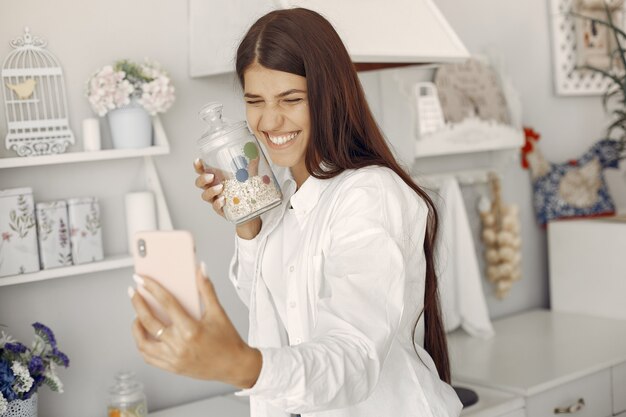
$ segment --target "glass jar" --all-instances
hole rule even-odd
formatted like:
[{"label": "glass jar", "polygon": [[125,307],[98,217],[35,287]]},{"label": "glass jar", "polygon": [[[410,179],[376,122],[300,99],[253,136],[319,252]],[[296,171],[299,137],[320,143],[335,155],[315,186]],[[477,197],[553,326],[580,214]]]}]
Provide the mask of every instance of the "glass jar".
[{"label": "glass jar", "polygon": [[224,187],[222,193],[225,199],[224,212],[226,219],[238,225],[244,223],[281,204],[282,198],[282,193],[269,164],[256,138],[249,130],[245,121],[237,122],[231,122],[222,118],[222,103],[210,102],[199,111],[199,116],[208,126],[198,142],[201,160],[208,171],[214,174],[216,184],[222,183]]},{"label": "glass jar", "polygon": [[147,417],[147,404],[146,397],[143,391],[143,384],[136,379],[134,372],[123,371],[115,375],[115,383],[109,390],[108,417]]}]

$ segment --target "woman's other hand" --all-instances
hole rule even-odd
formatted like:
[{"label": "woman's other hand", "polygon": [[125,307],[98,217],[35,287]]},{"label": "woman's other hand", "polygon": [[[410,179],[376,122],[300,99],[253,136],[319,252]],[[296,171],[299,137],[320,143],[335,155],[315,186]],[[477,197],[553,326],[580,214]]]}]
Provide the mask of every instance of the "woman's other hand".
[{"label": "woman's other hand", "polygon": [[171,293],[151,278],[135,276],[137,281],[157,300],[171,319],[172,324],[166,327],[156,318],[141,295],[130,286],[129,294],[137,316],[132,325],[132,332],[137,346],[144,360],[149,364],[174,373],[204,380],[217,380],[242,388],[251,388],[255,383],[261,370],[262,358],[260,351],[249,346],[243,341],[220,304],[212,282],[206,275],[203,263],[196,273],[197,284],[205,310],[201,320],[196,320],[189,315]]},{"label": "woman's other hand", "polygon": [[[202,189],[202,199],[212,204],[213,209],[216,213],[225,218],[223,207],[225,203],[225,198],[222,194],[223,190],[223,182],[225,178],[224,172],[215,168],[206,168],[199,158],[194,161],[194,169],[199,175],[196,179],[195,183],[197,187]],[[262,225],[261,217],[257,217],[243,224],[237,226],[236,231],[239,237],[249,240],[257,236],[261,229]],[[248,168],[251,176],[257,176],[260,157],[250,161]]]},{"label": "woman's other hand", "polygon": [[222,194],[223,190],[223,183],[225,176],[223,172],[216,168],[206,168],[199,158],[194,161],[194,169],[199,176],[196,178],[195,185],[199,188],[203,190],[201,197],[212,205],[214,211],[220,216],[225,217],[223,208],[225,203],[225,198]]}]

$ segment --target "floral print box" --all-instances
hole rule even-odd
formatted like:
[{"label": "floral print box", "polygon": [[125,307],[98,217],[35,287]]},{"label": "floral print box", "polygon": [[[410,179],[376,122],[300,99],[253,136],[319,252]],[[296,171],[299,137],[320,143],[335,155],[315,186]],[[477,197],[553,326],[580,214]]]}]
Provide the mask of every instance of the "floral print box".
[{"label": "floral print box", "polygon": [[72,265],[69,224],[68,218],[67,205],[65,201],[57,201],[46,203],[36,203],[37,226],[41,267],[47,269]]},{"label": "floral print box", "polygon": [[16,189],[0,190],[0,277],[40,271],[35,217],[32,188],[18,188]]},{"label": "floral print box", "polygon": [[75,265],[103,260],[103,249],[99,205],[96,197],[85,197],[81,198],[75,198],[67,200],[69,218],[72,259]]}]

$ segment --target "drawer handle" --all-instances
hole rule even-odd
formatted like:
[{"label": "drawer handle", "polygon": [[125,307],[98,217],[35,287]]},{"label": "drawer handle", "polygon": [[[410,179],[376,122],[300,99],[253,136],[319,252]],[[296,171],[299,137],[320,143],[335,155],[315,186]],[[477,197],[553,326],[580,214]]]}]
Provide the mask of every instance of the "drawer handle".
[{"label": "drawer handle", "polygon": [[577,401],[578,402],[567,407],[558,407],[554,409],[554,414],[571,414],[576,413],[582,409],[584,408],[585,404],[584,400],[585,399],[581,398]]}]

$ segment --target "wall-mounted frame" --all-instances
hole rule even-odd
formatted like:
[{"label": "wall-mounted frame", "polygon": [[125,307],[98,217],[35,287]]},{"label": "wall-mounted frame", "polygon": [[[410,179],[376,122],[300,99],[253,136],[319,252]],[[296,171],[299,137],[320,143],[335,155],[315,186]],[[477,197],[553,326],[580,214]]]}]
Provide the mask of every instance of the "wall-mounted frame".
[{"label": "wall-mounted frame", "polygon": [[[550,0],[550,17],[552,33],[552,45],[553,67],[555,91],[557,95],[571,96],[576,95],[600,95],[607,91],[610,81],[598,73],[586,70],[575,69],[582,61],[584,54],[579,54],[577,48],[577,40],[585,29],[584,22],[577,22],[577,19],[569,15],[573,8],[580,6],[580,0]],[[614,22],[623,27],[623,13],[615,13]],[[589,48],[587,56],[592,56],[595,51]]]}]

